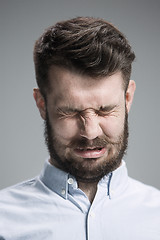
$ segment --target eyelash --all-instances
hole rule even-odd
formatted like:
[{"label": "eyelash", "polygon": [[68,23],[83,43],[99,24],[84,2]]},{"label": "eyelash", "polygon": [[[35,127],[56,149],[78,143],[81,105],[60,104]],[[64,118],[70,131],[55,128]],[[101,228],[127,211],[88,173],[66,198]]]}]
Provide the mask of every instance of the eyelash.
[{"label": "eyelash", "polygon": [[69,113],[61,111],[58,111],[58,115],[60,119],[68,117],[73,117],[77,115],[77,113]]},{"label": "eyelash", "polygon": [[[58,114],[59,118],[61,119],[66,118],[68,118],[79,117],[77,116],[81,113],[77,112],[64,112],[60,110],[59,109]],[[95,112],[97,116],[105,117],[106,116],[110,116],[108,115],[112,112],[106,112],[102,110],[103,111],[97,111]]]},{"label": "eyelash", "polygon": [[98,113],[97,114],[97,115],[102,116],[107,116],[111,113],[103,111],[102,111]]}]

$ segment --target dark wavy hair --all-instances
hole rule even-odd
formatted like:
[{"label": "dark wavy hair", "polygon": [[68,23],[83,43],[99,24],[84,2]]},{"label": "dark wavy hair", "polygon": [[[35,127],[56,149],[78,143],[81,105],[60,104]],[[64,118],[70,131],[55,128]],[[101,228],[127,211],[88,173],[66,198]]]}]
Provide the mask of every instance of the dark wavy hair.
[{"label": "dark wavy hair", "polygon": [[49,27],[37,41],[36,41],[34,49],[34,60],[37,84],[44,97],[49,89],[49,85],[48,73],[51,66],[55,65],[66,68],[70,70],[73,70],[79,73],[84,74],[97,79],[101,77],[109,76],[120,70],[123,76],[125,90],[127,89],[131,73],[131,65],[135,57],[135,55],[125,36],[115,27],[110,23],[104,20],[90,17],[78,17],[73,19],[56,23],[54,26]]}]

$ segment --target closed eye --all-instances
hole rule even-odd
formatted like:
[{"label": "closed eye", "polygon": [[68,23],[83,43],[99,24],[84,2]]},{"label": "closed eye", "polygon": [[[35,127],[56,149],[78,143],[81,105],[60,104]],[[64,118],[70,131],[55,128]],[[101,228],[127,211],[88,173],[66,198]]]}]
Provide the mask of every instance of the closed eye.
[{"label": "closed eye", "polygon": [[77,112],[70,110],[72,111],[66,111],[59,108],[58,110],[57,108],[57,114],[59,119],[61,119],[73,117],[77,115]]},{"label": "closed eye", "polygon": [[97,111],[95,112],[100,116],[108,116],[112,114],[113,113],[114,113],[116,106],[117,105],[112,106],[102,107]]},{"label": "closed eye", "polygon": [[109,116],[110,112],[103,111],[99,111],[96,113],[100,116]]},{"label": "closed eye", "polygon": [[107,112],[109,111],[98,111],[95,113],[99,116],[105,116],[103,117],[108,116],[110,116],[114,111],[113,110],[111,111]]}]

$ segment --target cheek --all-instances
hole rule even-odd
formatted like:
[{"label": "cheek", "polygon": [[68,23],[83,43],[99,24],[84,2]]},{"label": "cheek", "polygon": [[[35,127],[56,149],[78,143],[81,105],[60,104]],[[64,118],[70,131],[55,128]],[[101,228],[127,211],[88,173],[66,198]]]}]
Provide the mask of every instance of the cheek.
[{"label": "cheek", "polygon": [[112,118],[104,119],[101,123],[101,127],[103,131],[103,133],[112,139],[114,139],[118,137],[122,132],[124,128],[124,119],[122,118],[123,119],[114,118],[110,117]]},{"label": "cheek", "polygon": [[57,120],[54,124],[53,129],[56,136],[56,137],[60,138],[61,142],[62,140],[65,141],[65,140],[68,141],[70,140],[77,135],[78,129],[77,122],[75,120],[71,119],[66,119],[64,120]]}]

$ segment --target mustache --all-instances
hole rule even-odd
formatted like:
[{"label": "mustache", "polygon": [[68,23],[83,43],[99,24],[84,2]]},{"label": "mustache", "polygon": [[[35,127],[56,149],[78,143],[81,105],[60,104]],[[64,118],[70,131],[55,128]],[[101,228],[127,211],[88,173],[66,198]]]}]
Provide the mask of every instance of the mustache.
[{"label": "mustache", "polygon": [[94,148],[103,148],[107,146],[105,145],[111,144],[109,145],[114,145],[119,143],[119,141],[115,142],[112,141],[107,138],[100,138],[98,137],[92,140],[88,140],[88,139],[82,137],[81,139],[75,139],[68,144],[67,147],[77,149],[84,149],[84,150],[89,148],[93,149]]}]

